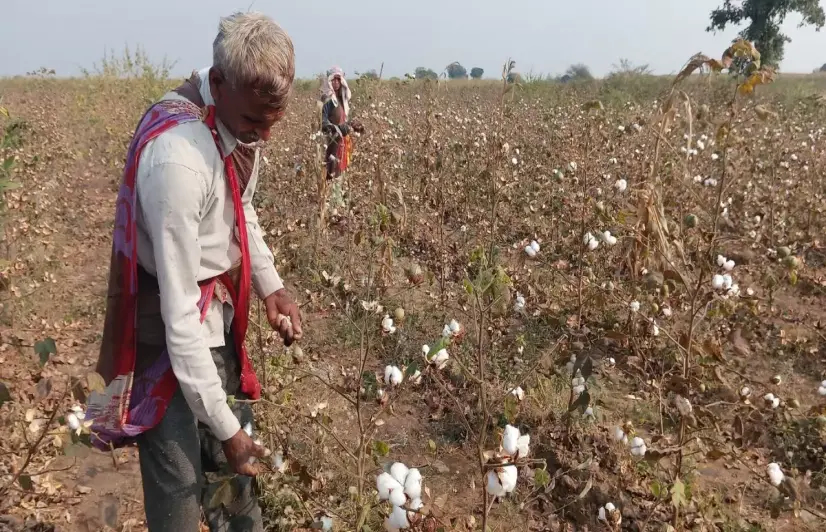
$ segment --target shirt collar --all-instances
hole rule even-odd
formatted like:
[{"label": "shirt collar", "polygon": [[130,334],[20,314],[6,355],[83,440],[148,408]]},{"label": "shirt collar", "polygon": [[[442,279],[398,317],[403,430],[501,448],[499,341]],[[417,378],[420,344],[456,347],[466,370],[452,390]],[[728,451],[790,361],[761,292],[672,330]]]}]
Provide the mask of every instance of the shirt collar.
[{"label": "shirt collar", "polygon": [[[216,117],[216,127],[218,131],[219,138],[224,156],[228,156],[234,151],[238,144],[237,140],[221,121],[220,119]],[[211,93],[209,78],[209,67],[202,69],[198,72],[200,80],[200,93],[206,107],[216,104]]]}]

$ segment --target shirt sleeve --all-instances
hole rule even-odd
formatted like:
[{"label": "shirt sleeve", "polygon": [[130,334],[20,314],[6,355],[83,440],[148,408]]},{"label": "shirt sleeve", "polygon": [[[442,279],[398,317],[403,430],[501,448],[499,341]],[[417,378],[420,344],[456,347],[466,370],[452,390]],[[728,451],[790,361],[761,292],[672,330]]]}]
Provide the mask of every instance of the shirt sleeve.
[{"label": "shirt sleeve", "polygon": [[255,209],[252,203],[258,176],[258,161],[256,161],[255,169],[248,184],[248,189],[242,200],[245,215],[249,246],[251,267],[251,274],[253,285],[259,297],[263,299],[285,287],[276,269],[274,263],[274,256],[265,242]]},{"label": "shirt sleeve", "polygon": [[174,163],[161,163],[151,167],[138,184],[138,198],[147,232],[151,240],[160,292],[161,311],[165,327],[166,340],[172,368],[187,402],[198,419],[209,426],[220,441],[226,441],[240,430],[240,424],[232,412],[210,351],[203,339],[198,302],[201,294],[197,279],[200,263],[199,226],[201,218],[201,207],[205,200],[207,187],[203,175],[185,166]]}]

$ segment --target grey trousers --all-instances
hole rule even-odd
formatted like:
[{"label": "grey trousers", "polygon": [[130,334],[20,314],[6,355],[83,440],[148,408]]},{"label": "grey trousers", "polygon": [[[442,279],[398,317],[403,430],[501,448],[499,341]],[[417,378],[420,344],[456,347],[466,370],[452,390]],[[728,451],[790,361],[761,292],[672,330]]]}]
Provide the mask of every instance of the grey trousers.
[{"label": "grey trousers", "polygon": [[[162,420],[157,426],[138,437],[138,443],[147,525],[150,532],[199,532],[202,512],[211,532],[263,532],[262,517],[256,494],[253,478],[239,475],[232,479],[235,497],[229,506],[220,505],[210,508],[210,501],[222,482],[210,482],[208,477],[227,467],[221,444],[207,426],[197,421],[179,388],[173,397]],[[225,391],[239,399],[247,399],[240,391],[240,368],[232,336],[227,336],[225,347],[213,349],[212,354]],[[250,404],[235,404],[232,408],[242,427],[253,420]],[[144,346],[138,343],[138,356]]]}]

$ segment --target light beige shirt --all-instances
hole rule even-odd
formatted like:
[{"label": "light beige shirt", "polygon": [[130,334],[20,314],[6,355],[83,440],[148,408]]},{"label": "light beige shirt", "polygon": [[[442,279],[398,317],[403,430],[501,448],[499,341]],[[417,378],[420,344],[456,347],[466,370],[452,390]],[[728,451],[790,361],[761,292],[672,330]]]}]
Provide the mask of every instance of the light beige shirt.
[{"label": "light beige shirt", "polygon": [[[202,324],[197,304],[201,294],[198,282],[222,274],[240,263],[240,245],[236,230],[232,195],[225,176],[224,164],[209,129],[200,121],[178,124],[143,147],[137,170],[137,248],[139,264],[159,279],[161,311],[166,331],[166,341],[173,370],[188,404],[199,420],[207,424],[221,442],[228,439],[241,428],[230,408],[209,349],[223,345],[233,316],[232,306],[213,299]],[[283,284],[274,266],[273,256],[265,242],[252,203],[258,177],[260,152],[256,151],[254,168],[242,198],[248,231],[253,285],[259,296],[263,298],[282,288]],[[224,154],[229,155],[238,143],[233,135],[218,121],[219,140]],[[200,71],[202,96],[206,105],[213,105],[207,69]],[[162,99],[182,99],[177,93],[169,93]]]}]

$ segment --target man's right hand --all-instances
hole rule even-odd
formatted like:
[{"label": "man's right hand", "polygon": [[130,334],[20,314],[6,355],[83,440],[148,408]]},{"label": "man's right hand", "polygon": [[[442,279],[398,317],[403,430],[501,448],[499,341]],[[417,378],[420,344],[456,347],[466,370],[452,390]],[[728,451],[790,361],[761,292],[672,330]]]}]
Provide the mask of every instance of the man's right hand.
[{"label": "man's right hand", "polygon": [[222,442],[223,451],[229,465],[235,473],[248,476],[256,476],[259,472],[258,464],[250,463],[250,458],[254,457],[259,459],[265,456],[265,448],[255,444],[248,434],[244,430],[240,430],[228,440]]}]

